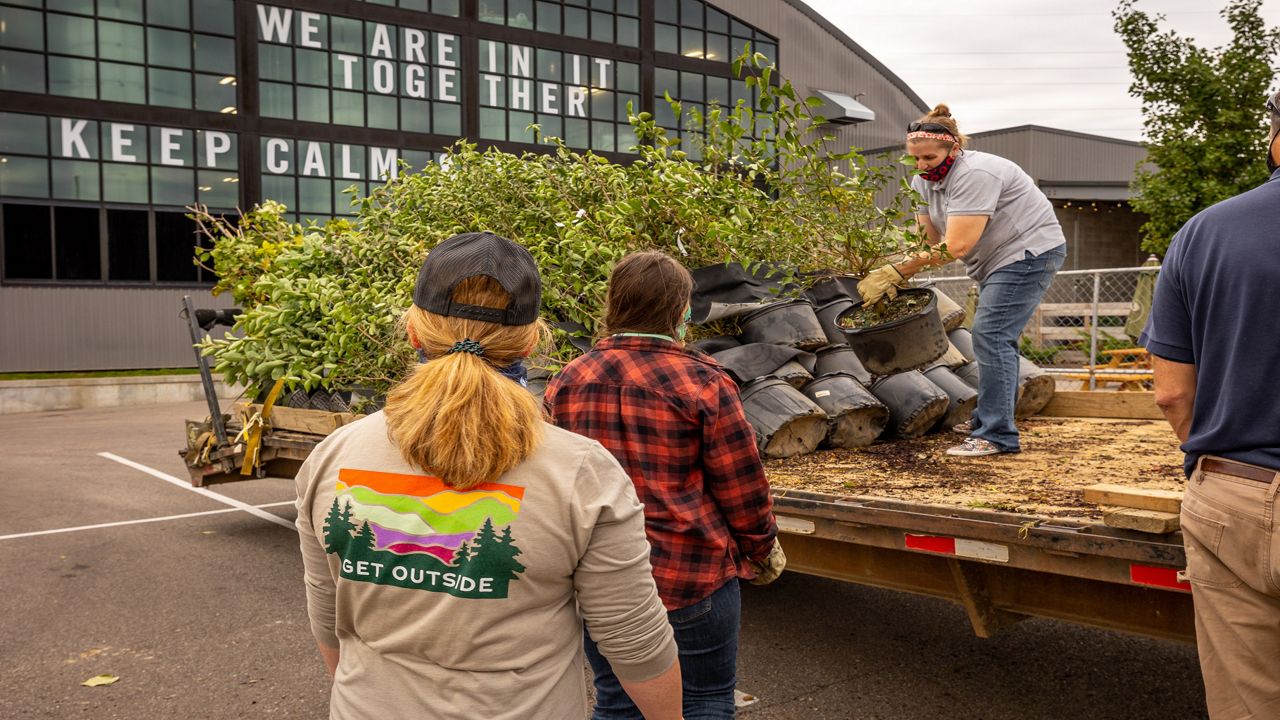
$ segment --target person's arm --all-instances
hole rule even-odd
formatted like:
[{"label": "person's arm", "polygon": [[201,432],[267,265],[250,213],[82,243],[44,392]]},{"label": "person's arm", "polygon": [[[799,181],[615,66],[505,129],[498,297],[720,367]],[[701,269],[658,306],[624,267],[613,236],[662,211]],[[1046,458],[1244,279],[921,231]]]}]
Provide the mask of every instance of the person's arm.
[{"label": "person's arm", "polygon": [[928,244],[933,245],[938,245],[941,241],[941,234],[933,223],[927,214],[923,215],[918,214],[916,217],[917,222],[921,227],[924,230]]},{"label": "person's arm", "polygon": [[1173,361],[1153,355],[1152,359],[1155,390],[1154,395],[1155,401],[1181,442],[1187,442],[1190,431],[1196,393],[1197,374],[1195,365]]},{"label": "person's arm", "polygon": [[[619,682],[633,702],[647,720],[682,720],[682,676],[678,662],[672,662],[668,669],[656,677],[641,681],[628,681],[619,677]],[[673,705],[672,698],[676,699]]]},{"label": "person's arm", "polygon": [[303,560],[308,614],[312,630],[321,656],[331,678],[335,673],[339,657],[339,643],[336,633],[336,611],[335,606],[336,586],[321,539],[316,535],[311,512],[315,491],[315,484],[311,481],[314,464],[310,458],[302,466],[295,477],[297,499],[295,504],[297,513],[296,525]]},{"label": "person's arm", "polygon": [[723,515],[741,554],[751,561],[762,562],[770,555],[777,532],[768,482],[758,453],[753,429],[746,419],[736,387],[727,375],[722,375],[717,382],[709,384],[702,397],[704,484]]},{"label": "person's arm", "polygon": [[[947,235],[942,239],[946,246],[946,253],[938,250],[928,251],[920,251],[902,262],[894,263],[894,267],[905,279],[923,270],[944,265],[956,259],[964,259],[976,246],[989,220],[987,215],[958,216],[948,216],[947,227]],[[937,233],[935,228],[929,239]],[[937,241],[930,244],[938,245]]]},{"label": "person's arm", "polygon": [[317,646],[324,663],[331,679],[335,676],[340,654],[338,647],[331,647],[317,641]]},{"label": "person's arm", "polygon": [[648,720],[679,720],[682,710],[682,684],[674,635],[653,577],[643,511],[630,478],[610,453],[597,443],[593,443],[578,473],[574,511],[579,526],[590,534],[573,576],[579,610],[589,633],[630,697]]}]

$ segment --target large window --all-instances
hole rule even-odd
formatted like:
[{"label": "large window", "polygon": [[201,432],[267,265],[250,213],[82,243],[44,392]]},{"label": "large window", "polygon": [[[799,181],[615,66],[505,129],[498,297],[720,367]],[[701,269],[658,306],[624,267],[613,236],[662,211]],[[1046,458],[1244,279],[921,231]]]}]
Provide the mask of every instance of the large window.
[{"label": "large window", "polygon": [[655,33],[654,42],[656,51],[716,61],[730,61],[750,43],[753,51],[762,53],[771,60],[777,61],[777,39],[733,18],[722,11],[699,0],[654,0]]},{"label": "large window", "polygon": [[262,116],[321,123],[456,136],[462,136],[461,40],[452,34],[348,18],[258,5],[259,47],[259,93]]},{"label": "large window", "polygon": [[363,0],[372,5],[380,5],[424,12],[429,12],[435,14],[456,17],[460,15],[461,0]]},{"label": "large window", "polygon": [[478,0],[478,17],[483,22],[506,25],[510,27],[592,40],[629,47],[640,47],[640,0]]},{"label": "large window", "polygon": [[237,112],[236,50],[233,0],[102,0],[94,1],[48,2],[47,12],[39,10],[40,0],[0,0],[0,89],[99,100],[228,113]]},{"label": "large window", "polygon": [[480,40],[479,139],[531,143],[535,141],[529,125],[537,123],[543,136],[563,138],[569,146],[609,152],[629,153],[637,141],[627,118],[628,104],[638,113],[640,109],[640,68],[637,64],[489,40]]}]

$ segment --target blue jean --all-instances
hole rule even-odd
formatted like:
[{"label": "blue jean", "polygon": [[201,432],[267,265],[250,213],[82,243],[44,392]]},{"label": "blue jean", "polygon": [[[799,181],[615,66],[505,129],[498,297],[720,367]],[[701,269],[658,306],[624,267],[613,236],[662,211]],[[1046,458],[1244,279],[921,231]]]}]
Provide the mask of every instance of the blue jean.
[{"label": "blue jean", "polygon": [[[668,617],[674,631],[682,676],[684,720],[721,720],[735,718],[736,665],[741,609],[740,591],[737,579],[733,578],[707,598],[687,607],[668,612]],[[594,673],[594,682],[597,698],[592,720],[644,720],[642,715],[622,688],[609,663],[600,653],[595,642],[586,634],[585,639],[586,655]]]},{"label": "blue jean", "polygon": [[978,306],[972,329],[974,350],[979,368],[978,402],[972,415],[970,436],[987,440],[1004,452],[1020,451],[1019,436],[1014,419],[1019,383],[1019,337],[1066,257],[1066,246],[1062,245],[1036,256],[1027,250],[1025,258],[995,270],[979,286]]}]

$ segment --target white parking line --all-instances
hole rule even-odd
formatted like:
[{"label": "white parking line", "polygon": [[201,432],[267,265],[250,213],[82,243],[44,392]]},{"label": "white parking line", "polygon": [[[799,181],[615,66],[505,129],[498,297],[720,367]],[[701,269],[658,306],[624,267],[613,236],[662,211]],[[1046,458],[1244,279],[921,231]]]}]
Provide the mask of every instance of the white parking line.
[{"label": "white parking line", "polygon": [[[72,527],[4,535],[0,535],[0,541],[28,537],[72,532],[148,523],[235,512],[241,512],[241,508],[226,508],[222,509],[166,516],[114,522]],[[264,508],[293,505],[294,501],[283,501],[253,506],[257,508]]]},{"label": "white parking line", "polygon": [[108,452],[99,452],[99,456],[141,471],[175,485],[186,490],[191,491],[251,514],[291,530],[295,529],[294,523],[245,503],[213,492],[205,488],[193,487],[189,482],[152,468]]}]

